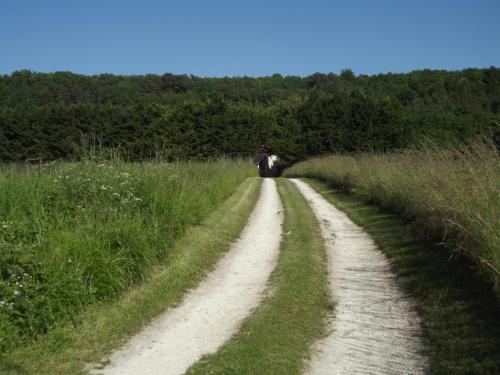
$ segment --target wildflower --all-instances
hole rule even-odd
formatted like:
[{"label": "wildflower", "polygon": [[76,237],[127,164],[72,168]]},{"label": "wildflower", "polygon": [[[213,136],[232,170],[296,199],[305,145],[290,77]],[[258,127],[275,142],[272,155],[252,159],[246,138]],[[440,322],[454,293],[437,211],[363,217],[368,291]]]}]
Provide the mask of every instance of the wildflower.
[{"label": "wildflower", "polygon": [[70,257],[67,262],[70,263],[72,263],[72,259]]},{"label": "wildflower", "polygon": [[0,307],[2,307],[6,305],[6,302],[4,300],[0,300]]},{"label": "wildflower", "polygon": [[17,290],[16,289],[13,293],[15,297],[16,296],[20,294],[21,293]]}]

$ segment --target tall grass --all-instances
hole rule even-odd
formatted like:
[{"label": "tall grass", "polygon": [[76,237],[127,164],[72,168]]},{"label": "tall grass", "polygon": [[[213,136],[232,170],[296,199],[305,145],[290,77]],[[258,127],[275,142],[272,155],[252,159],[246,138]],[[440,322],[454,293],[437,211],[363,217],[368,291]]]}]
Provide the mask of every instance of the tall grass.
[{"label": "tall grass", "polygon": [[297,164],[285,172],[287,176],[317,178],[390,209],[412,220],[421,233],[432,238],[437,238],[463,254],[467,254],[476,262],[483,275],[492,282],[496,291],[500,292],[500,161],[498,151],[493,145],[479,143],[470,147],[453,150],[442,150],[434,148],[393,153],[371,153],[347,155],[334,155],[308,160]]},{"label": "tall grass", "polygon": [[145,163],[137,164],[114,162],[50,163],[37,166],[4,165],[0,170],[0,352],[17,346],[29,338],[44,333],[51,325],[71,319],[83,306],[112,298],[134,283],[148,277],[153,265],[163,260],[168,263],[169,250],[174,240],[180,236],[188,226],[198,223],[212,211],[216,205],[226,199],[244,179],[255,173],[248,163],[224,160],[208,163]]}]

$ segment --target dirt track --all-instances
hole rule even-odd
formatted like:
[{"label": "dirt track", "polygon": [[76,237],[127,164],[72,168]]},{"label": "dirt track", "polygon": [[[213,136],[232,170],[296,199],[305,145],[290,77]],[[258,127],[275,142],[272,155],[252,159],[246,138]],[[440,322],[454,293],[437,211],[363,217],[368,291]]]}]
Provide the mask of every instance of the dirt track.
[{"label": "dirt track", "polygon": [[213,353],[238,330],[241,323],[259,303],[269,276],[275,266],[279,252],[283,216],[281,204],[274,180],[264,179],[260,198],[240,238],[217,265],[215,270],[195,289],[190,291],[181,305],[168,311],[143,331],[131,339],[126,346],[112,354],[109,365],[102,370],[95,370],[90,373],[97,374],[143,375],[152,374],[181,374],[203,355]]},{"label": "dirt track", "polygon": [[319,221],[329,257],[329,272],[331,291],[336,303],[334,318],[331,322],[331,333],[315,345],[312,358],[307,368],[308,374],[419,374],[427,372],[427,364],[421,332],[421,323],[410,298],[405,295],[397,285],[395,276],[391,270],[388,262],[367,233],[355,224],[342,212],[337,209],[303,181],[293,179],[293,181],[310,204]]},{"label": "dirt track", "polygon": [[[303,181],[291,179],[309,202],[319,222],[328,253],[329,281],[336,305],[334,316],[330,323],[330,334],[314,345],[312,357],[305,371],[311,374],[414,374],[426,373],[428,366],[421,334],[421,323],[411,300],[401,291],[386,259],[366,232],[352,222],[347,216],[332,205]],[[171,309],[132,339],[122,348],[111,355],[109,365],[102,370],[92,370],[91,374],[182,374],[203,355],[214,353],[237,332],[242,322],[260,302],[268,279],[277,262],[283,217],[281,204],[274,179],[264,179],[260,198],[240,238],[217,265],[215,270],[195,289],[189,292],[180,306]]]}]

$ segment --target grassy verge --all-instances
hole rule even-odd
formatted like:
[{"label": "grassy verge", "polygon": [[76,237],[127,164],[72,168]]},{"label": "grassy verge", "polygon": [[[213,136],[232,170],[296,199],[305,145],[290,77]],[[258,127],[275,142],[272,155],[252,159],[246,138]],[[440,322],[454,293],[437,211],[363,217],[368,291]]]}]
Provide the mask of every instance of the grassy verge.
[{"label": "grassy verge", "polygon": [[414,232],[399,218],[371,204],[365,203],[351,195],[346,194],[319,181],[306,179],[306,181],[337,207],[347,213],[350,218],[368,231],[391,262],[403,285],[417,301],[418,307],[424,318],[424,329],[430,343],[432,356],[431,363],[433,374],[489,374],[500,373],[500,308],[495,294],[487,283],[474,270],[472,263],[463,257],[450,257],[448,252],[439,246],[416,239]]},{"label": "grassy verge", "polygon": [[26,346],[20,347],[0,357],[0,374],[80,374],[86,363],[99,361],[106,353],[122,344],[130,335],[138,331],[153,318],[169,307],[180,301],[183,294],[190,288],[194,287],[213,266],[223,253],[237,237],[246,223],[258,197],[260,180],[254,177],[245,181],[230,198],[198,225],[190,228],[174,244],[162,266],[158,266],[148,281],[130,289],[118,299],[91,305],[75,316],[73,324],[62,324],[52,329],[38,340]]},{"label": "grassy verge", "polygon": [[220,160],[209,163],[129,163],[115,162],[52,163],[41,165],[20,165],[0,166],[0,352],[6,352],[24,344],[48,331],[52,325],[71,320],[85,306],[115,298],[132,285],[147,278],[155,265],[169,256],[172,244],[189,226],[197,224],[233,193],[236,188],[247,177],[255,173],[251,165],[228,160]]},{"label": "grassy verge", "polygon": [[498,152],[494,145],[484,144],[477,144],[467,148],[452,150],[433,149],[381,154],[373,153],[346,155],[334,155],[322,158],[312,159],[295,165],[286,172],[286,176],[317,178],[379,205],[390,209],[400,215],[413,221],[423,236],[446,243],[450,249],[466,255],[472,258],[481,272],[497,291],[500,300],[500,206],[499,202],[500,182],[500,161]]},{"label": "grassy verge", "polygon": [[311,343],[323,333],[326,314],[331,306],[330,299],[328,295],[325,252],[318,224],[306,201],[289,181],[279,179],[278,186],[285,210],[284,233],[279,262],[270,279],[269,294],[262,303],[244,323],[239,333],[216,354],[204,357],[187,372],[191,375],[198,374],[299,374],[307,357]]}]

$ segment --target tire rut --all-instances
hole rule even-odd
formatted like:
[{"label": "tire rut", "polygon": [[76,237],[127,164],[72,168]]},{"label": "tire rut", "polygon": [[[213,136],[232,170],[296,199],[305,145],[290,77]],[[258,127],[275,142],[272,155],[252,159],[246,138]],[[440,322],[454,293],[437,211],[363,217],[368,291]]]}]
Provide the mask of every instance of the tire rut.
[{"label": "tire rut", "polygon": [[203,355],[213,353],[237,332],[242,322],[260,302],[268,279],[277,262],[281,238],[283,216],[281,203],[274,180],[264,178],[260,197],[240,237],[218,263],[215,268],[198,287],[188,292],[184,300],[180,305],[169,310],[132,339],[122,348],[111,355],[107,366],[99,370],[92,370],[90,374],[142,374],[182,374]]},{"label": "tire rut", "polygon": [[428,360],[426,356],[420,318],[416,311],[413,301],[401,290],[387,260],[367,233],[348,218],[346,214],[336,208],[302,180],[291,179],[309,202],[319,222],[329,257],[329,280],[332,294],[336,305],[328,336],[314,344],[312,357],[306,368],[307,374],[422,374],[428,372]]}]

